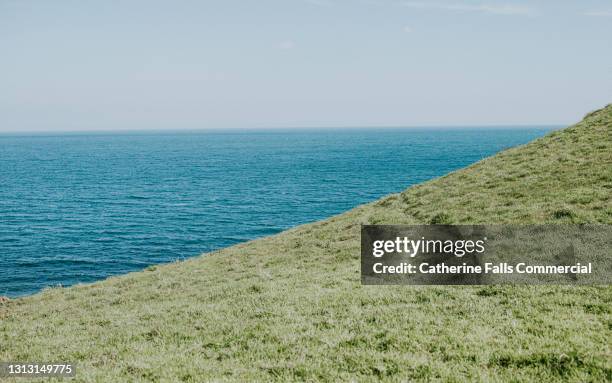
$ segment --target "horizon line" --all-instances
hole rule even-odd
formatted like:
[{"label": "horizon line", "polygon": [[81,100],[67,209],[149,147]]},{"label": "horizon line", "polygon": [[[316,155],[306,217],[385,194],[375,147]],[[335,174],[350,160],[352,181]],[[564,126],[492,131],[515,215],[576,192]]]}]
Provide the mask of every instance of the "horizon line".
[{"label": "horizon line", "polygon": [[390,125],[372,126],[368,125],[348,126],[305,126],[275,127],[257,127],[207,128],[138,128],[120,129],[66,130],[32,130],[22,131],[16,130],[0,131],[0,135],[8,136],[55,135],[84,135],[91,134],[95,135],[165,133],[165,134],[172,133],[182,134],[195,133],[212,133],[269,132],[282,132],[286,133],[303,131],[322,131],[327,130],[331,131],[346,130],[422,130],[461,129],[517,129],[540,128],[555,128],[571,126],[572,124],[549,123],[545,124],[481,124],[471,125],[467,124],[447,125]]}]

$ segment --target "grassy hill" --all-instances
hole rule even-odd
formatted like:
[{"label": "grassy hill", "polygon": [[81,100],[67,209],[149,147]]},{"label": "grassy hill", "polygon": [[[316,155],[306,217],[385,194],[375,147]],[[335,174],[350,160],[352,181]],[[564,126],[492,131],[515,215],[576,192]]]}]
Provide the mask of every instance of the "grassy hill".
[{"label": "grassy hill", "polygon": [[88,285],[49,289],[30,297],[0,303],[0,361],[69,361],[78,363],[77,381],[203,381],[336,380],[549,381],[611,381],[612,287],[555,286],[473,286],[461,287],[361,286],[359,270],[360,223],[554,223],[587,222],[612,224],[612,105],[588,115],[582,122],[517,148],[510,149],[467,168],[331,218],[182,262],[157,267]]}]

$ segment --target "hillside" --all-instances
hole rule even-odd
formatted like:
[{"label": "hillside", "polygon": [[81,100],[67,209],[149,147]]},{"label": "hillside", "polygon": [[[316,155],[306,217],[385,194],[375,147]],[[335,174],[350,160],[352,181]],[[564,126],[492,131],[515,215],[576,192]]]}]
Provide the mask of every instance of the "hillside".
[{"label": "hillside", "polygon": [[227,380],[255,381],[282,380],[386,380],[578,381],[603,381],[612,379],[612,357],[609,341],[612,337],[612,287],[537,286],[512,287],[492,286],[445,287],[361,286],[359,270],[360,223],[551,223],[588,222],[612,224],[612,105],[587,115],[582,122],[440,178],[416,186],[332,218],[182,262],[165,265],[88,285],[48,289],[36,295],[0,304],[0,361],[68,361],[78,363],[77,381],[186,381]]}]

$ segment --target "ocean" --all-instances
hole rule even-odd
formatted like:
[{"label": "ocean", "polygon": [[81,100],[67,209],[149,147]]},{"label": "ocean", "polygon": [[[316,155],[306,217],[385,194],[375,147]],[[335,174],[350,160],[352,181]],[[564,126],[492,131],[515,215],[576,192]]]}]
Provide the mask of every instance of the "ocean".
[{"label": "ocean", "polygon": [[34,293],[46,287],[91,282],[110,276],[142,269],[150,265],[180,260],[248,240],[277,233],[293,226],[325,218],[468,165],[507,148],[525,143],[543,135],[552,129],[548,127],[523,127],[517,128],[360,129],[175,132],[101,134],[0,135],[0,295],[15,297]]}]

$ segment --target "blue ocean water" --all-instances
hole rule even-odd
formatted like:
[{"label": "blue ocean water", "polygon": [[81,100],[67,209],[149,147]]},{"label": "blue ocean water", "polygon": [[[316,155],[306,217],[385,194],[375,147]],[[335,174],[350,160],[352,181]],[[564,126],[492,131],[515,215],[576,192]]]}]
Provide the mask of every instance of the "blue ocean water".
[{"label": "blue ocean water", "polygon": [[321,219],[465,166],[506,148],[525,143],[546,133],[552,128],[535,127],[515,129],[379,129],[165,133],[32,135],[28,136],[0,135],[0,295],[19,296],[35,292],[47,286],[90,282],[114,275],[144,268],[149,265],[182,259],[258,237],[269,235],[296,225]]}]

